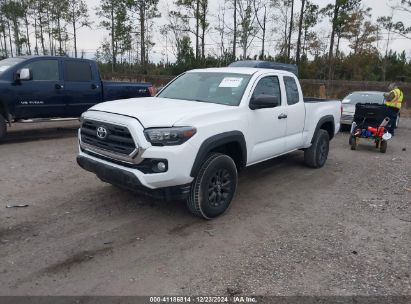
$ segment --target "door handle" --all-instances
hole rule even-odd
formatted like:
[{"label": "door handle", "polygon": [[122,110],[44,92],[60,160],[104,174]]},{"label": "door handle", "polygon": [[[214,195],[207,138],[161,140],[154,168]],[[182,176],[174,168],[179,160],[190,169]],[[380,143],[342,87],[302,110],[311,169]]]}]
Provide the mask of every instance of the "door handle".
[{"label": "door handle", "polygon": [[63,85],[57,84],[55,84],[55,89],[59,89],[57,90],[62,89],[64,88]]},{"label": "door handle", "polygon": [[98,85],[94,84],[91,84],[91,89],[93,89],[93,90],[98,88]]},{"label": "door handle", "polygon": [[288,116],[284,113],[283,113],[279,115],[278,118],[279,119],[286,119]]}]

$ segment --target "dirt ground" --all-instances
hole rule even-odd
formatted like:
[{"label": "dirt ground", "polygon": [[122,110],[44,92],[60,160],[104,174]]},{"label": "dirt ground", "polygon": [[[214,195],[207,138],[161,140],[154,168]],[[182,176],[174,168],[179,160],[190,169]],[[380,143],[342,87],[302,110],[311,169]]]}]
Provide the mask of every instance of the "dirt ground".
[{"label": "dirt ground", "polygon": [[[250,295],[411,295],[411,120],[403,119],[395,137],[389,144],[387,154],[380,154],[371,143],[364,142],[356,152],[349,149],[347,133],[341,133],[332,141],[328,163],[318,171],[303,166],[303,153],[298,152],[248,168],[240,173],[238,192],[229,211],[218,219],[206,221],[192,217],[181,202],[166,203],[145,198],[101,182],[92,174],[80,169],[75,162],[77,147],[76,133],[78,121],[14,125],[8,138],[0,147],[0,295],[225,295],[236,293]],[[5,208],[14,204],[30,205],[22,208]]]}]

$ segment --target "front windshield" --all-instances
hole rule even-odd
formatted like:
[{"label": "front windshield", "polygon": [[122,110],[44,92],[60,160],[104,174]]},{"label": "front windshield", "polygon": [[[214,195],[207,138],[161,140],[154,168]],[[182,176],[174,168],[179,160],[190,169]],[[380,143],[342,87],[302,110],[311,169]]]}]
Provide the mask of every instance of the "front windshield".
[{"label": "front windshield", "polygon": [[350,94],[342,100],[342,103],[346,104],[350,104],[354,105],[358,103],[376,103],[380,104],[384,102],[384,97],[383,93],[375,93],[357,92],[359,93],[354,93]]},{"label": "front windshield", "polygon": [[157,97],[174,99],[178,99],[201,102],[215,103],[225,105],[238,106],[240,102],[246,87],[252,75],[250,75],[231,73],[209,72],[189,72],[179,77],[159,93]]},{"label": "front windshield", "polygon": [[21,58],[6,58],[8,59],[1,60],[0,63],[0,74],[1,74],[9,68],[25,60]]}]

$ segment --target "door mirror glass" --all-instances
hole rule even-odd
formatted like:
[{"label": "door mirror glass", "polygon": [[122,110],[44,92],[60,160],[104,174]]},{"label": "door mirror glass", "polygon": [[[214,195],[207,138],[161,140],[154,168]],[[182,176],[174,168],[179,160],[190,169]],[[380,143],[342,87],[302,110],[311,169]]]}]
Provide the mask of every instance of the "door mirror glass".
[{"label": "door mirror glass", "polygon": [[31,80],[32,78],[32,74],[30,69],[28,68],[23,68],[18,71],[17,70],[16,76],[16,80]]},{"label": "door mirror glass", "polygon": [[254,110],[259,109],[268,108],[272,108],[280,105],[279,100],[277,96],[262,94],[252,98],[249,105],[250,109]]}]

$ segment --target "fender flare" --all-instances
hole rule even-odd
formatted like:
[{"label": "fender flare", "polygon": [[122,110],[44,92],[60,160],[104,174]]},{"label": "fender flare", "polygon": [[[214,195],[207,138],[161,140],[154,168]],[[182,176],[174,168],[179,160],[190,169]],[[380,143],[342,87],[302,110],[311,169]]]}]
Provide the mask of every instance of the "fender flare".
[{"label": "fender flare", "polygon": [[215,135],[206,139],[201,145],[197,153],[190,175],[191,177],[195,177],[200,169],[203,162],[208,153],[214,149],[225,144],[232,143],[239,143],[241,150],[241,159],[239,165],[242,167],[246,165],[247,159],[247,148],[245,138],[242,132],[238,131],[229,131],[231,132],[226,132]]},{"label": "fender flare", "polygon": [[334,137],[335,131],[335,121],[333,115],[327,115],[320,118],[320,119],[317,124],[311,140],[311,143],[313,143],[313,141],[321,127],[324,123],[331,122],[333,127],[332,132],[332,136],[330,136],[330,140]]}]

